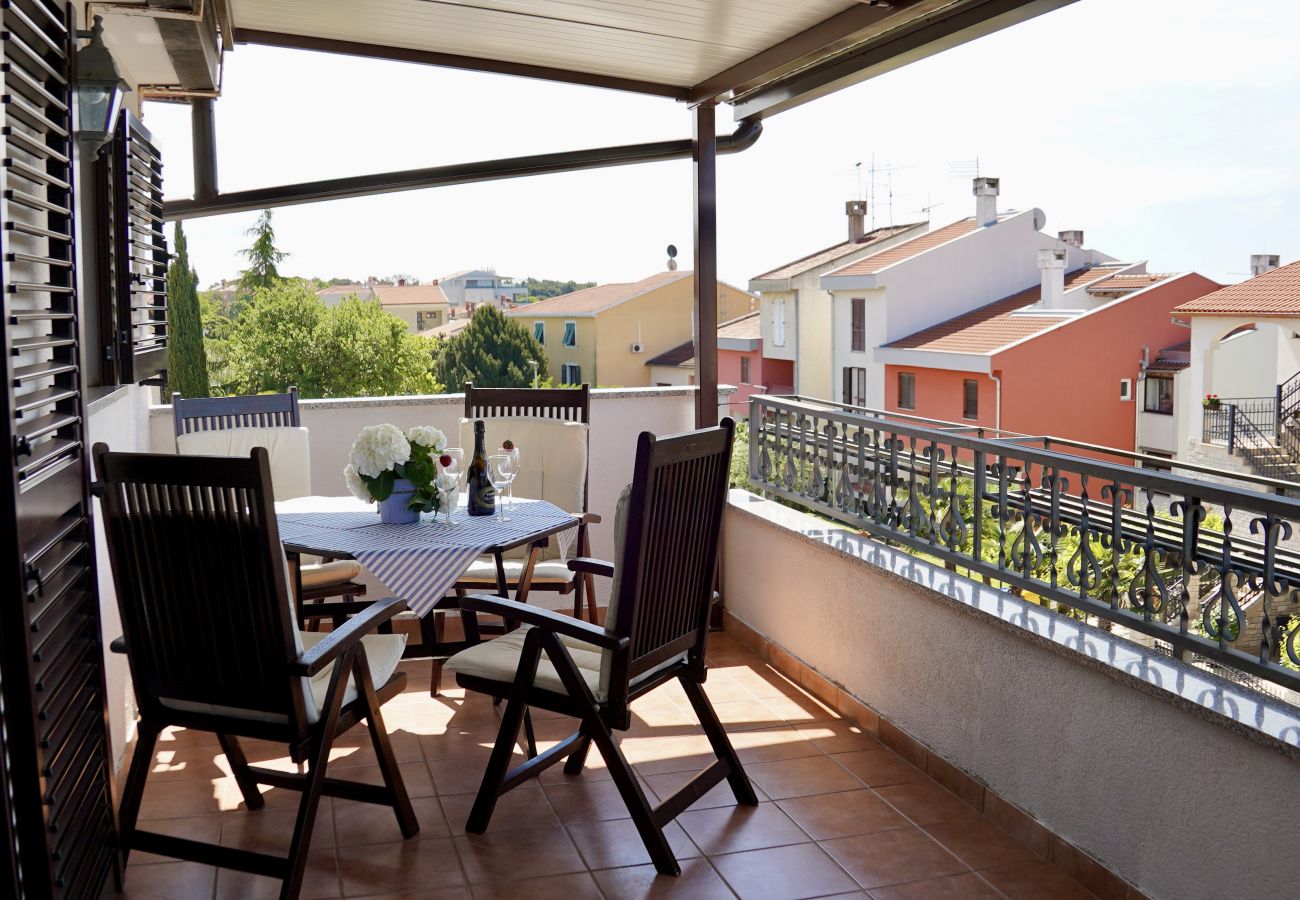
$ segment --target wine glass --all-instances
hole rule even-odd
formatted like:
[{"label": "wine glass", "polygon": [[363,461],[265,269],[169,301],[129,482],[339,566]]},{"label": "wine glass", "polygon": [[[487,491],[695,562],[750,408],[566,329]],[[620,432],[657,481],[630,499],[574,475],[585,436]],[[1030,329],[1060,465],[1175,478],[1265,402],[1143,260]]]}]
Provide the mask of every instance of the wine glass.
[{"label": "wine glass", "polygon": [[505,513],[503,491],[511,485],[517,472],[515,461],[508,453],[492,454],[488,459],[489,478],[497,493],[497,522],[509,521],[509,517]]},{"label": "wine glass", "polygon": [[[514,467],[514,471],[516,475],[520,472],[520,452],[518,446],[511,441],[507,441],[503,446],[501,452],[511,457]],[[508,489],[510,506],[514,506],[513,487],[513,478]]]},{"label": "wine glass", "polygon": [[455,447],[453,448],[445,448],[440,455],[449,457],[451,461],[449,465],[443,467],[446,472],[459,478],[464,472],[464,465],[465,451],[461,448]]},{"label": "wine glass", "polygon": [[445,512],[444,523],[449,526],[453,525],[452,512],[458,503],[460,491],[459,475],[449,466],[444,468],[443,472],[436,477],[434,485],[439,497],[441,511]]}]

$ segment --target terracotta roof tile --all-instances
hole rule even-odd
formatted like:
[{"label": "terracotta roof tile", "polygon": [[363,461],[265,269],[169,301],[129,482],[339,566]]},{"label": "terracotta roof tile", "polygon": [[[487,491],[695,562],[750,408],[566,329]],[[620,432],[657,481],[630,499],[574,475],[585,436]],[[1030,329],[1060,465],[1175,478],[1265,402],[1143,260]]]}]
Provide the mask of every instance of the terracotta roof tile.
[{"label": "terracotta roof tile", "polygon": [[592,314],[602,311],[634,297],[692,275],[692,270],[660,272],[636,282],[602,284],[524,305],[508,311],[506,315],[519,316],[577,314]]},{"label": "terracotta roof tile", "polygon": [[646,362],[646,366],[680,366],[692,361],[694,356],[693,342],[687,341],[657,355]]},{"label": "terracotta roof tile", "polygon": [[1115,275],[1097,284],[1090,285],[1087,289],[1090,294],[1127,293],[1143,289],[1167,279],[1172,275],[1165,273],[1133,273]]},{"label": "terracotta roof tile", "polygon": [[[1055,314],[1014,315],[1018,311],[1041,300],[1041,284],[1029,288],[886,345],[891,348],[914,349],[962,353],[989,353],[1014,342],[1034,335],[1074,317],[1071,313]],[[1066,275],[1064,287],[1069,291],[1114,275],[1119,267],[1103,266],[1076,270]]]},{"label": "terracotta roof tile", "polygon": [[391,285],[375,284],[374,289],[376,297],[383,306],[447,304],[448,300],[443,290],[438,284],[418,285]]},{"label": "terracotta roof tile", "polygon": [[744,340],[761,339],[761,319],[759,311],[755,311],[722,323],[718,327],[718,337]]},{"label": "terracotta roof tile", "polygon": [[876,229],[866,234],[860,241],[845,241],[786,264],[778,268],[755,277],[751,280],[772,280],[787,279],[811,270],[862,249],[881,242],[902,233],[920,226],[925,223],[910,223],[906,224]]},{"label": "terracotta roof tile", "polygon": [[1209,315],[1270,315],[1293,316],[1300,315],[1300,260],[1272,271],[1204,295],[1175,308],[1174,313]]},{"label": "terracotta roof tile", "polygon": [[963,236],[976,230],[974,217],[952,223],[852,263],[830,274],[837,276],[842,275],[860,275],[873,274],[891,265]]},{"label": "terracotta roof tile", "polygon": [[1190,362],[1186,360],[1171,360],[1158,358],[1147,366],[1147,372],[1156,372],[1167,371],[1174,372],[1183,370],[1190,367]]}]

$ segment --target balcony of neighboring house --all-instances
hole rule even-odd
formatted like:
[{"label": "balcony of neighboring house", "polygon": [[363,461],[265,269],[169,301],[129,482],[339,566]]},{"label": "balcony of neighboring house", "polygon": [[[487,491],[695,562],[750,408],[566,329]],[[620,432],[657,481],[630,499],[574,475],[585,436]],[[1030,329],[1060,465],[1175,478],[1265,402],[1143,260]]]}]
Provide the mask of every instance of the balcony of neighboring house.
[{"label": "balcony of neighboring house", "polygon": [[[750,441],[735,452],[748,478],[732,492],[723,535],[722,630],[711,637],[708,691],[760,794],[757,808],[738,808],[724,784],[698,800],[669,831],[684,874],[657,876],[604,768],[569,777],[556,769],[508,796],[486,835],[465,835],[465,818],[496,731],[500,709],[444,680],[440,697],[431,698],[427,663],[402,663],[411,681],[384,719],[422,827],[418,839],[403,841],[389,810],[336,799],[322,812],[306,877],[310,896],[327,897],[434,890],[520,896],[558,890],[578,896],[763,896],[780,891],[881,896],[1130,897],[1287,896],[1296,877],[1287,830],[1258,827],[1258,809],[1291,809],[1300,798],[1300,661],[1292,627],[1300,554],[1285,542],[1284,523],[1300,523],[1300,501],[1241,486],[1117,464],[1041,441],[985,440],[976,427],[927,423],[798,399],[758,396],[749,401]],[[283,849],[295,795],[271,788],[266,811],[246,811],[215,739],[174,729],[161,742],[141,817],[149,824],[250,848]],[[672,433],[693,427],[695,387],[592,391],[591,509],[611,521],[638,432]],[[434,424],[452,434],[462,406],[461,395],[302,401],[302,421],[311,434],[311,485],[318,494],[335,493],[351,436],[366,423]],[[648,796],[667,796],[699,767],[708,743],[675,689],[638,700],[622,744]],[[126,875],[127,894],[252,896],[276,885],[258,877],[135,854]],[[121,449],[173,451],[172,413],[135,389],[111,396],[92,411],[91,433]],[[116,757],[130,753],[129,689],[119,658],[111,658],[108,678]],[[338,776],[379,777],[365,736],[353,732],[335,748]],[[1169,822],[1205,822],[1206,793],[1216,796],[1214,823],[1169,840]],[[254,741],[246,747],[253,762],[286,766],[283,748]],[[535,728],[543,749],[567,734],[566,723],[539,715]],[[595,556],[613,553],[612,527],[593,534]],[[1277,864],[1225,870],[1221,858],[1274,860]]]}]

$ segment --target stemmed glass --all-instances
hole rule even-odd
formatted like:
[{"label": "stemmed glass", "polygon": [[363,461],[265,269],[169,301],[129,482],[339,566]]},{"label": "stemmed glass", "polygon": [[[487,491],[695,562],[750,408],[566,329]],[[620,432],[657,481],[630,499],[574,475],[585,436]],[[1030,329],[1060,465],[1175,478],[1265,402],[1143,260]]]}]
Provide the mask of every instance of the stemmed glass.
[{"label": "stemmed glass", "polygon": [[445,448],[440,456],[448,458],[449,462],[438,476],[435,483],[445,515],[444,523],[449,526],[453,525],[452,512],[458,502],[461,489],[461,479],[464,473],[464,450],[460,448]]},{"label": "stemmed glass", "polygon": [[497,522],[509,521],[509,517],[505,513],[503,491],[511,486],[517,472],[516,460],[508,453],[492,454],[488,460],[489,478],[497,492]]},{"label": "stemmed glass", "polygon": [[[510,457],[513,462],[513,470],[516,475],[520,472],[520,452],[518,447],[512,441],[507,441],[508,446],[504,445],[501,452]],[[510,505],[513,507],[514,503],[513,488],[513,477],[508,489]]]}]

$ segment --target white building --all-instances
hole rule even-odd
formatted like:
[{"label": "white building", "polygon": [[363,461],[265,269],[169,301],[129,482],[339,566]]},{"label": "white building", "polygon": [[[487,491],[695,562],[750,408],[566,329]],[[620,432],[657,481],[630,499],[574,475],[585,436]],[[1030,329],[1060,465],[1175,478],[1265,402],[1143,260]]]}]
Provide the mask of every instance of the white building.
[{"label": "white building", "polygon": [[484,303],[491,303],[501,309],[510,308],[527,296],[527,288],[514,279],[499,275],[491,268],[457,271],[434,282],[441,287],[453,309],[465,308],[466,304],[477,305]]}]

